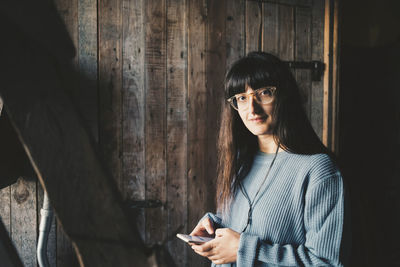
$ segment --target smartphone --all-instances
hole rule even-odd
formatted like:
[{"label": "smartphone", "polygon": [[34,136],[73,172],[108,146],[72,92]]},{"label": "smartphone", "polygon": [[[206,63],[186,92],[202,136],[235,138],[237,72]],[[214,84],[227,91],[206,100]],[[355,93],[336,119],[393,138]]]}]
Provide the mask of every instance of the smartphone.
[{"label": "smartphone", "polygon": [[214,239],[214,238],[198,236],[194,236],[183,234],[177,234],[177,237],[188,243],[198,244],[202,244],[209,241]]}]

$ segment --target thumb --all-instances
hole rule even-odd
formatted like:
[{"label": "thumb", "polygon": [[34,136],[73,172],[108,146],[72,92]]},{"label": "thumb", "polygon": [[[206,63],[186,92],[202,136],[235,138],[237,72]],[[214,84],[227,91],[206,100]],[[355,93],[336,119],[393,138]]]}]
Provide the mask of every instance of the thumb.
[{"label": "thumb", "polygon": [[209,235],[210,233],[210,235],[214,234],[214,226],[212,220],[209,218],[207,218],[204,222],[204,224],[203,224],[205,228]]}]

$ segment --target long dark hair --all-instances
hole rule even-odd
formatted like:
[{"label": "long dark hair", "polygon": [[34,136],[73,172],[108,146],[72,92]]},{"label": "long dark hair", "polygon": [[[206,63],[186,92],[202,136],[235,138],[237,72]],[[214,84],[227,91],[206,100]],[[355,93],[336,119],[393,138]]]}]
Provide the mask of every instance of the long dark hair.
[{"label": "long dark hair", "polygon": [[[300,90],[287,64],[275,56],[264,52],[251,52],[246,56],[236,61],[227,73],[225,80],[225,97],[228,98],[236,94],[244,92],[247,84],[254,90],[265,86],[276,86],[275,99],[273,103],[274,109],[272,116],[272,131],[275,142],[280,144],[281,148],[289,152],[299,154],[314,154],[323,153],[334,156],[322,143],[312,127],[303,108]],[[218,141],[218,154],[217,205],[220,212],[227,209],[239,182],[249,171],[255,154],[258,149],[257,137],[250,132],[243,123],[237,112],[225,100],[222,106],[221,126]]]}]

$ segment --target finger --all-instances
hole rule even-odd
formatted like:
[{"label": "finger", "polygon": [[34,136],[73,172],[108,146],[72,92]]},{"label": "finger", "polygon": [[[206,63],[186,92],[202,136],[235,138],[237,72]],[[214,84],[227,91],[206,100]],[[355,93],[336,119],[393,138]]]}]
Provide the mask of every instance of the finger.
[{"label": "finger", "polygon": [[200,230],[204,227],[202,225],[198,224],[189,235],[199,235],[199,233],[203,232]]},{"label": "finger", "polygon": [[215,234],[214,233],[214,228],[212,220],[209,218],[205,218],[203,221],[203,225],[208,233],[211,235]]},{"label": "finger", "polygon": [[226,233],[228,229],[226,228],[219,228],[215,231],[215,235],[218,236],[222,236]]},{"label": "finger", "polygon": [[224,263],[224,260],[220,259],[215,259],[217,260],[212,261],[215,265],[219,265]]},{"label": "finger", "polygon": [[212,250],[213,248],[214,247],[212,242],[210,241],[208,242],[207,242],[201,245],[193,245],[192,248],[193,249],[197,251],[204,252]]}]

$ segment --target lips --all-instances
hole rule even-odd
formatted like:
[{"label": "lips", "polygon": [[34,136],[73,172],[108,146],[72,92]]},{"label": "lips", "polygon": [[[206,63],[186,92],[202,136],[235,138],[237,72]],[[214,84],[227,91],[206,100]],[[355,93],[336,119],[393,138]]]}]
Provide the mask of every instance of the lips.
[{"label": "lips", "polygon": [[250,119],[249,120],[249,121],[258,123],[260,122],[264,122],[267,118],[267,116],[262,116],[264,117],[258,117]]}]

